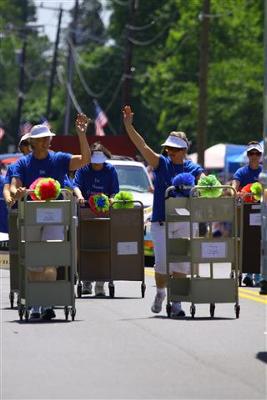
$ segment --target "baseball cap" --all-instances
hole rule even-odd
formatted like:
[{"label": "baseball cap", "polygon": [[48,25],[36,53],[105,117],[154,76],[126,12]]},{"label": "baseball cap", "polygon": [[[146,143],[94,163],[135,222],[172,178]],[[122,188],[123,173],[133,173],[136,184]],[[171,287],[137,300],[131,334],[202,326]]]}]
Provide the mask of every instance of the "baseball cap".
[{"label": "baseball cap", "polygon": [[246,149],[247,153],[253,150],[257,150],[258,152],[263,153],[263,149],[260,143],[255,143],[257,144],[252,144],[248,145],[247,150]]},{"label": "baseball cap", "polygon": [[47,126],[43,125],[36,125],[34,126],[33,126],[30,132],[30,138],[33,139],[37,138],[50,137],[55,136],[55,134],[51,132],[49,128]]}]

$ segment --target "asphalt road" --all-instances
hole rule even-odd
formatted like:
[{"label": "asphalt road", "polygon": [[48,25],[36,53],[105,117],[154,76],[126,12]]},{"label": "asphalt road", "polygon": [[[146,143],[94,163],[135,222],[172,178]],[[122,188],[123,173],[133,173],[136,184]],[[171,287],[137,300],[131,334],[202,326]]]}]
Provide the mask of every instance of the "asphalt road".
[{"label": "asphalt road", "polygon": [[51,322],[19,322],[17,310],[9,309],[9,270],[0,270],[1,290],[1,400],[12,399],[267,399],[266,380],[266,365],[267,360],[266,343],[267,334],[266,321],[266,309],[267,299],[258,294],[258,289],[240,288],[240,319],[235,319],[234,304],[217,304],[214,319],[209,318],[209,305],[198,305],[195,320],[189,316],[189,303],[184,307],[188,317],[181,320],[168,319],[164,308],[160,314],[154,315],[150,310],[155,291],[152,269],[146,272],[146,282],[147,288],[145,298],[141,298],[140,282],[115,282],[115,299],[87,296],[76,300],[77,315],[74,322],[65,322],[63,310],[56,310],[57,318]]}]

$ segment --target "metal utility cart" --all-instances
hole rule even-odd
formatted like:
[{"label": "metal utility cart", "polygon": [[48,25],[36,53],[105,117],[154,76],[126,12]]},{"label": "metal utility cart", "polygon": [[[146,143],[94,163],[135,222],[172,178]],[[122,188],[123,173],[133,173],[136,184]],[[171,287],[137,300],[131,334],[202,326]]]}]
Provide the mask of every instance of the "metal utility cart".
[{"label": "metal utility cart", "polygon": [[261,274],[261,206],[260,202],[256,203],[249,203],[245,202],[246,195],[241,201],[239,208],[240,216],[240,227],[239,225],[240,233],[239,258],[240,271],[239,276],[239,285],[242,286],[242,273],[246,273]]},{"label": "metal utility cart", "polygon": [[[231,196],[224,196],[217,198],[209,198],[199,197],[199,186],[192,189],[189,198],[177,198],[168,196],[176,187],[167,188],[165,206],[166,214],[166,244],[167,270],[169,277],[167,295],[167,303],[166,310],[169,318],[171,314],[171,301],[191,302],[190,312],[193,319],[195,315],[197,303],[210,303],[210,316],[214,318],[215,308],[215,303],[235,303],[235,310],[236,318],[239,318],[240,308],[238,297],[238,276],[237,253],[237,232],[236,211],[235,190],[229,186],[221,186],[222,189],[226,189],[231,192]],[[176,279],[169,274],[171,262],[179,263],[184,262],[190,262],[190,275],[185,278]],[[236,273],[228,278],[214,278],[213,267],[213,263],[227,263],[231,263],[232,270]],[[231,225],[231,231],[229,237],[212,237],[212,222],[219,222],[217,221],[229,222]],[[175,224],[181,222],[186,222],[190,224],[189,235],[175,235],[169,233],[174,232]],[[200,277],[198,269],[194,272],[194,264],[209,263],[209,277]],[[200,236],[193,230],[194,224],[199,224],[205,222],[208,226],[208,232],[207,236]]]},{"label": "metal utility cart", "polygon": [[135,207],[127,209],[125,208],[115,209],[112,205],[108,216],[104,217],[98,217],[93,214],[90,209],[82,207],[78,209],[79,222],[78,237],[79,248],[78,261],[78,278],[77,293],[78,297],[82,297],[82,280],[108,282],[109,291],[109,295],[112,299],[115,294],[114,280],[141,281],[141,294],[144,298],[146,288],[144,280],[144,259],[143,226],[143,207],[142,203],[135,201]]},{"label": "metal utility cart", "polygon": [[18,243],[18,226],[17,222],[18,214],[18,209],[10,209],[8,217],[9,231],[9,254],[10,276],[10,291],[9,296],[11,309],[14,305],[15,293],[17,296],[17,305],[20,301],[19,288],[19,266]]},{"label": "metal utility cart", "polygon": [[[76,313],[75,303],[74,282],[74,277],[76,269],[76,252],[77,242],[76,229],[77,225],[76,206],[73,196],[70,193],[63,191],[67,198],[63,200],[41,201],[29,201],[26,195],[23,201],[19,201],[18,214],[19,256],[19,266],[20,274],[19,281],[20,293],[19,316],[21,321],[24,315],[26,322],[29,317],[29,308],[34,305],[38,305],[46,307],[64,308],[65,319],[67,320],[70,312],[73,321]],[[46,266],[52,266],[57,268],[57,279],[54,281],[29,281],[28,276],[28,268],[33,269]]]}]

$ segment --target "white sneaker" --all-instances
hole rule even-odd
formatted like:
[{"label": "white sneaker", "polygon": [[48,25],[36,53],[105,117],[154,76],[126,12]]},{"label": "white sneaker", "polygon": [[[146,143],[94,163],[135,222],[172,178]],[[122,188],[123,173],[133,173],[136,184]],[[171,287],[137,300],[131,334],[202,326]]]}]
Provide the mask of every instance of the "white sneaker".
[{"label": "white sneaker", "polygon": [[83,281],[82,284],[82,294],[92,294],[92,283],[89,281]]},{"label": "white sneaker", "polygon": [[155,297],[154,301],[151,307],[151,311],[154,313],[158,313],[161,312],[162,308],[162,304],[166,296],[165,294],[163,295],[157,293]]},{"label": "white sneaker", "polygon": [[106,295],[104,286],[104,282],[96,282],[95,285],[95,296],[104,296]]},{"label": "white sneaker", "polygon": [[185,316],[185,312],[182,310],[181,303],[179,302],[172,302],[171,313],[171,317],[175,318],[179,317],[183,317]]}]

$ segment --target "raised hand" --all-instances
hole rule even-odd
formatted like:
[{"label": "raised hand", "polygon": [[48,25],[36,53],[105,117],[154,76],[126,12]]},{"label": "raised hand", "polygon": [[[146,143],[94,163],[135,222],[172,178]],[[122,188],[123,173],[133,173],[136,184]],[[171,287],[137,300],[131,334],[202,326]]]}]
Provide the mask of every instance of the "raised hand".
[{"label": "raised hand", "polygon": [[86,133],[87,128],[90,120],[86,115],[81,113],[82,114],[78,114],[76,119],[75,126],[76,124],[76,129],[78,133]]},{"label": "raised hand", "polygon": [[124,124],[132,124],[133,120],[133,116],[134,114],[131,109],[131,107],[126,105],[123,109],[122,112],[123,112],[123,116]]}]

